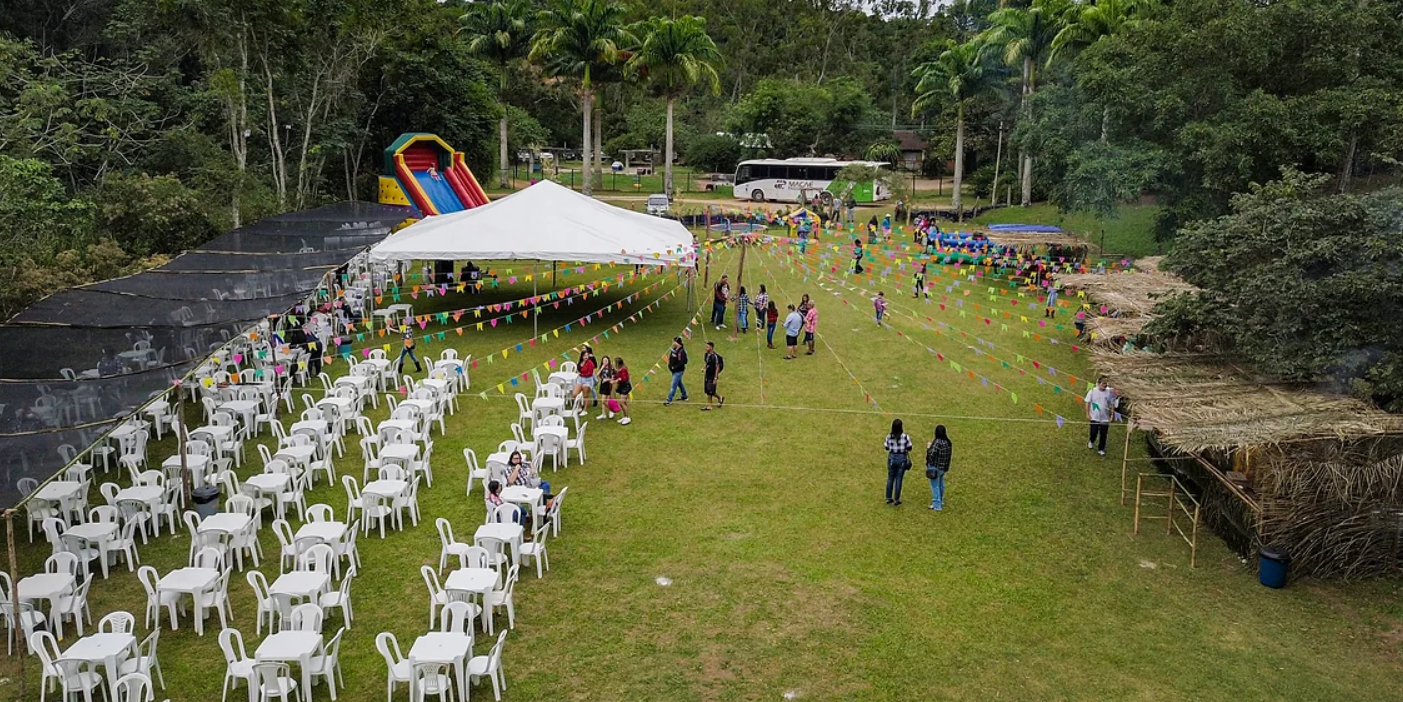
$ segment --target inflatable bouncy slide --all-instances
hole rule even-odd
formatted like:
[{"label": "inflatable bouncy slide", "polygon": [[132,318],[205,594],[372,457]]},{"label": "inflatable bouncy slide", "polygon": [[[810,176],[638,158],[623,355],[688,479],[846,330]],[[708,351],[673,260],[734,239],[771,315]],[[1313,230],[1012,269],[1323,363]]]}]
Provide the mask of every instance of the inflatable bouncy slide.
[{"label": "inflatable bouncy slide", "polygon": [[466,165],[463,153],[454,150],[435,134],[411,133],[402,135],[384,151],[384,169],[380,178],[379,203],[417,207],[425,216],[447,214],[487,204],[489,200],[476,178]]}]

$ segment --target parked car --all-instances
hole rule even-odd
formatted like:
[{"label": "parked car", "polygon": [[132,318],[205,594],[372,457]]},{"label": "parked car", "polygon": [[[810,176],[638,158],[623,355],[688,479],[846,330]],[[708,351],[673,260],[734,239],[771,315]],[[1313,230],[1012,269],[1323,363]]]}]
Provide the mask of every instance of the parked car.
[{"label": "parked car", "polygon": [[648,214],[660,216],[665,216],[669,214],[670,210],[670,200],[666,194],[654,194],[649,196],[646,206],[646,210]]}]

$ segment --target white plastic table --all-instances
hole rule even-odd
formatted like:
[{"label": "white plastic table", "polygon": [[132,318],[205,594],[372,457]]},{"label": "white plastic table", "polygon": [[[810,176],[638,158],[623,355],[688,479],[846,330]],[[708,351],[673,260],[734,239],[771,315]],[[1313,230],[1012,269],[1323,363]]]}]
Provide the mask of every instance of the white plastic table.
[{"label": "white plastic table", "polygon": [[82,638],[75,642],[61,654],[61,659],[79,660],[102,665],[106,668],[108,687],[113,690],[119,676],[120,666],[136,644],[136,637],[129,633],[96,633]]},{"label": "white plastic table", "polygon": [[[203,635],[203,627],[204,611],[199,602],[198,594],[211,588],[220,575],[219,571],[213,568],[193,567],[175,569],[159,580],[157,584],[158,592],[168,591],[179,594],[189,594],[195,602],[194,610],[195,626],[198,635]],[[172,630],[178,629],[178,620],[172,615]]]},{"label": "white plastic table", "polygon": [[558,381],[568,388],[572,387],[578,380],[579,374],[575,372],[556,371],[551,373],[548,377],[548,382],[554,382]]},{"label": "white plastic table", "polygon": [[409,484],[406,480],[388,479],[370,481],[366,484],[362,490],[362,494],[371,494],[386,498],[393,498],[400,497],[407,489]]},{"label": "white plastic table", "polygon": [[520,524],[512,523],[502,523],[492,522],[478,527],[475,533],[474,540],[475,545],[477,540],[486,537],[495,538],[506,542],[511,546],[513,560],[516,560],[523,537],[524,529]]},{"label": "white plastic table", "polygon": [[284,473],[264,473],[251,476],[244,481],[244,485],[254,487],[261,493],[279,493],[284,491],[287,487],[290,478],[288,474]]},{"label": "white plastic table", "polygon": [[252,519],[248,514],[220,512],[203,519],[198,528],[199,533],[216,533],[235,534],[240,533],[247,529],[252,523]]},{"label": "white plastic table", "polygon": [[538,397],[533,400],[532,405],[532,410],[543,411],[553,415],[558,415],[563,412],[565,402],[564,398],[550,397]]},{"label": "white plastic table", "polygon": [[375,378],[371,376],[345,375],[339,377],[334,381],[333,386],[348,386],[354,388],[359,393],[363,394],[368,391],[375,382]]},{"label": "white plastic table", "polygon": [[25,577],[19,581],[16,587],[18,597],[21,602],[44,599],[48,600],[50,605],[50,622],[54,622],[56,628],[55,633],[58,638],[62,639],[62,620],[53,615],[53,610],[56,605],[58,598],[72,592],[75,585],[75,579],[73,575],[66,573],[40,573]]},{"label": "white plastic table", "polygon": [[420,451],[417,444],[390,444],[383,447],[380,454],[382,462],[387,461],[402,461],[407,471],[410,467],[410,463],[417,460]]},{"label": "white plastic table", "polygon": [[309,445],[301,445],[287,446],[279,449],[272,455],[276,459],[281,458],[289,462],[300,466],[306,468],[308,463],[315,457],[318,450],[316,446],[308,444]]},{"label": "white plastic table", "polygon": [[326,433],[329,429],[328,421],[323,420],[304,420],[293,423],[288,433],[296,433],[300,430],[304,429],[308,429],[320,434]]},{"label": "white plastic table", "polygon": [[309,571],[292,571],[281,575],[270,585],[269,590],[270,594],[280,594],[315,601],[315,596],[325,590],[330,581],[329,576],[324,573]]},{"label": "white plastic table", "polygon": [[472,653],[473,637],[470,633],[431,632],[417,638],[408,655],[410,662],[422,662],[450,664],[454,667],[461,698],[467,699],[468,689],[466,685],[466,660]]},{"label": "white plastic table", "polygon": [[530,506],[533,516],[538,516],[544,494],[543,490],[539,488],[531,488],[523,486],[508,486],[503,488],[499,495],[504,502]]},{"label": "white plastic table", "polygon": [[345,523],[337,521],[306,522],[295,532],[294,541],[304,538],[311,537],[318,538],[328,544],[339,543],[344,537],[348,527]]},{"label": "white plastic table", "polygon": [[239,416],[244,424],[247,436],[256,436],[256,427],[255,416],[261,402],[253,400],[231,400],[218,405],[219,409],[229,411]]},{"label": "white plastic table", "polygon": [[[193,487],[199,487],[204,485],[204,473],[209,464],[209,457],[196,454],[187,454],[185,457],[187,466],[191,472]],[[181,467],[181,456],[177,454],[169,457],[163,461],[162,466],[167,472],[178,471]]]},{"label": "white plastic table", "polygon": [[482,568],[471,567],[456,569],[449,574],[444,582],[444,588],[448,591],[464,591],[479,594],[484,594],[492,590],[496,585],[499,578],[497,571],[491,568]]},{"label": "white plastic table", "polygon": [[298,662],[301,666],[303,693],[301,699],[312,700],[310,660],[323,646],[323,637],[320,633],[301,631],[281,631],[269,635],[260,644],[255,652],[255,660],[273,662]]},{"label": "white plastic table", "polygon": [[118,526],[115,522],[90,522],[70,526],[64,532],[97,544],[100,556],[99,561],[104,579],[109,578],[108,543],[117,532]]},{"label": "white plastic table", "polygon": [[61,502],[72,497],[83,487],[83,483],[76,481],[59,480],[49,482],[41,488],[35,496],[36,498],[52,502]]},{"label": "white plastic table", "polygon": [[164,489],[156,485],[141,485],[128,487],[121,490],[115,495],[114,504],[124,501],[135,501],[144,503],[152,507],[164,496]]},{"label": "white plastic table", "polygon": [[418,428],[418,422],[410,419],[389,419],[381,421],[379,427],[387,427],[385,426],[395,427],[405,431],[417,434]]},{"label": "white plastic table", "polygon": [[382,373],[392,365],[392,361],[387,359],[367,358],[358,363],[362,365],[368,365],[375,369],[380,373]]},{"label": "white plastic table", "polygon": [[419,399],[410,398],[400,402],[399,407],[407,406],[417,408],[421,414],[426,414],[432,412],[437,406],[437,401],[433,400]]},{"label": "white plastic table", "polygon": [[353,401],[347,398],[333,397],[324,397],[315,404],[319,407],[325,405],[330,405],[335,406],[341,416],[345,416],[349,411]]}]

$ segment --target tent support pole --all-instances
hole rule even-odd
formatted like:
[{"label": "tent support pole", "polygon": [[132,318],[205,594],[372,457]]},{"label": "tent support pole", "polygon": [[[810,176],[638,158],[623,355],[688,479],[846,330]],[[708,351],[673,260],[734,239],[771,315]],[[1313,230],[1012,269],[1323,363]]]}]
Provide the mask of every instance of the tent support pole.
[{"label": "tent support pole", "polygon": [[552,287],[554,290],[557,286],[557,277],[556,279],[557,271],[557,262],[552,261]]},{"label": "tent support pole", "polygon": [[[533,338],[539,335],[538,320],[540,306],[536,304],[532,314],[533,322]],[[532,277],[533,287],[533,300],[537,295],[537,276],[533,275]]]},{"label": "tent support pole", "polygon": [[177,432],[177,447],[180,458],[180,469],[183,493],[186,509],[193,509],[191,476],[189,471],[186,450],[186,445],[188,437],[187,428],[187,421],[185,415],[185,396],[183,382],[176,385],[177,407],[177,416],[180,422]]},{"label": "tent support pole", "polygon": [[16,625],[11,635],[19,639],[19,680],[20,692],[19,699],[26,699],[27,678],[24,668],[28,650],[28,643],[24,638],[23,618],[20,610],[18,589],[19,581],[13,519],[16,509],[5,509],[4,516],[6,527],[6,536],[8,552],[8,572],[12,583],[11,598],[10,604]]}]

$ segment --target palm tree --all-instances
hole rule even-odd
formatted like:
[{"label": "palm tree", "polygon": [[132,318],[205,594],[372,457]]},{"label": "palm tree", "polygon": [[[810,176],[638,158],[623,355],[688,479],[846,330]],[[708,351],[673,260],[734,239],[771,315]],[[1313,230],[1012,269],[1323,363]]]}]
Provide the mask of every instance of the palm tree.
[{"label": "palm tree", "polygon": [[[1036,0],[1029,8],[1003,8],[990,15],[991,28],[982,35],[985,44],[1002,51],[1004,61],[1010,66],[1022,66],[1022,96],[1023,118],[1030,118],[1031,96],[1035,92],[1037,67],[1045,63],[1052,48],[1052,44],[1062,27],[1069,0]],[[1024,207],[1031,205],[1033,157],[1024,148],[1020,156],[1021,184],[1021,203]]]},{"label": "palm tree", "polygon": [[632,40],[624,22],[625,8],[616,0],[553,0],[549,6],[538,14],[538,30],[533,39],[529,59],[542,63],[549,73],[575,78],[581,81],[583,127],[582,152],[585,175],[582,192],[587,195],[592,194],[588,171],[591,160],[591,119],[593,112],[593,73],[603,67],[616,62],[620,45]]},{"label": "palm tree", "polygon": [[[1074,6],[1068,10],[1063,28],[1055,36],[1047,62],[1049,66],[1068,53],[1078,52],[1110,36],[1140,24],[1153,6],[1153,0],[1096,0],[1095,4]],[[1110,108],[1108,104],[1103,106],[1101,140],[1105,141],[1108,136]]]},{"label": "palm tree", "polygon": [[508,187],[508,119],[506,107],[507,87],[510,64],[526,56],[530,47],[530,8],[524,0],[495,0],[491,3],[475,4],[470,11],[460,17],[460,32],[467,38],[468,51],[497,65],[500,73],[499,98],[503,111],[499,124],[499,183],[502,188]]},{"label": "palm tree", "polygon": [[704,18],[687,15],[677,19],[654,18],[644,22],[640,31],[642,44],[628,63],[628,71],[643,78],[666,98],[664,181],[665,194],[674,195],[673,165],[674,155],[674,106],[677,98],[698,84],[704,84],[714,94],[720,94],[719,78],[713,62],[719,62],[720,55],[714,42],[706,31]]},{"label": "palm tree", "polygon": [[961,44],[953,43],[935,59],[918,67],[913,73],[919,80],[917,88],[918,96],[913,105],[913,113],[932,105],[953,101],[956,111],[956,133],[954,182],[952,190],[952,204],[961,222],[963,214],[961,196],[964,162],[964,144],[965,110],[968,104],[977,97],[994,92],[1002,81],[1001,71],[989,60],[990,53],[976,41]]}]

